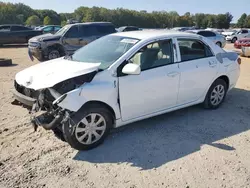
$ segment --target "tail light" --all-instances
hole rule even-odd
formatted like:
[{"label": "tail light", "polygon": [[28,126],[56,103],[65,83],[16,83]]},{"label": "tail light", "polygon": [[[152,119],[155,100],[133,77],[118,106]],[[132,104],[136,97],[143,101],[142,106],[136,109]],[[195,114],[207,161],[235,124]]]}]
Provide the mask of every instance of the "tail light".
[{"label": "tail light", "polygon": [[237,61],[240,66],[241,64],[241,58],[238,58]]}]

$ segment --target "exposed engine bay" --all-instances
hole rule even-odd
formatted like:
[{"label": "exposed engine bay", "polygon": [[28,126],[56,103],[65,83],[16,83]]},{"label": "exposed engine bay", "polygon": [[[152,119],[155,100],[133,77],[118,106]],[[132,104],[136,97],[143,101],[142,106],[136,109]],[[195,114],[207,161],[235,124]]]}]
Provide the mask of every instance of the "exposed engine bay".
[{"label": "exposed engine bay", "polygon": [[[47,88],[36,91],[25,87],[20,85],[15,81],[14,85],[16,90],[20,93],[30,98],[34,99],[35,103],[31,106],[25,106],[30,110],[31,118],[34,128],[36,131],[38,126],[41,126],[47,130],[52,130],[56,128],[61,126],[64,121],[67,121],[71,112],[67,111],[63,109],[57,105],[64,100],[63,95],[75,89],[78,88],[84,84],[92,81],[92,80],[97,73],[96,71],[90,73],[68,79],[57,84],[50,88]],[[59,97],[61,99],[56,101]]]}]

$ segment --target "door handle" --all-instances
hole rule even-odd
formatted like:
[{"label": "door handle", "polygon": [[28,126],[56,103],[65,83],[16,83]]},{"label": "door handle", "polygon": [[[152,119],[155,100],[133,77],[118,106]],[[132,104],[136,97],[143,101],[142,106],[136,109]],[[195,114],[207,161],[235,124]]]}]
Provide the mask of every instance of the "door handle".
[{"label": "door handle", "polygon": [[174,77],[180,74],[177,72],[171,72],[167,74],[169,77]]},{"label": "door handle", "polygon": [[214,67],[218,64],[216,62],[210,61],[209,60],[209,65],[210,67]]}]

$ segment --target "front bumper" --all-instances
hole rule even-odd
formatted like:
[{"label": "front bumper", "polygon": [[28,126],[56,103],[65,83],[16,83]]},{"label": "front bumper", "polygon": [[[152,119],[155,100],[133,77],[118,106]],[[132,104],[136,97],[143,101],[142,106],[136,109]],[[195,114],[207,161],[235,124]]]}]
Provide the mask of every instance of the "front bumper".
[{"label": "front bumper", "polygon": [[42,49],[33,47],[28,46],[30,47],[28,47],[29,53],[30,54],[34,57],[40,61],[43,61],[44,57],[44,53]]},{"label": "front bumper", "polygon": [[29,107],[32,107],[35,102],[36,104],[36,99],[26,96],[21,93],[17,92],[19,91],[13,90],[12,92],[13,94],[15,99],[21,103]]}]

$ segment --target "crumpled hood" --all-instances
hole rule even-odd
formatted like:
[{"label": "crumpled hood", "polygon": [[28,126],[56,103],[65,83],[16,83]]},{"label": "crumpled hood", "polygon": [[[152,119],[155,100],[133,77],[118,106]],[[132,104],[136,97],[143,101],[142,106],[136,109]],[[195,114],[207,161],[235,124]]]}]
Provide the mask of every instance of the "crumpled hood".
[{"label": "crumpled hood", "polygon": [[61,35],[57,35],[49,33],[45,34],[44,34],[37,36],[36,36],[30,39],[29,42],[35,42],[46,41],[55,40],[59,40],[61,37]]},{"label": "crumpled hood", "polygon": [[15,79],[17,83],[28,88],[36,90],[52,87],[56,84],[68,79],[89,73],[98,70],[100,63],[90,63],[78,62],[69,60],[62,58],[58,58],[60,59],[56,59],[42,63],[37,64],[25,69],[21,72],[17,73]]}]

